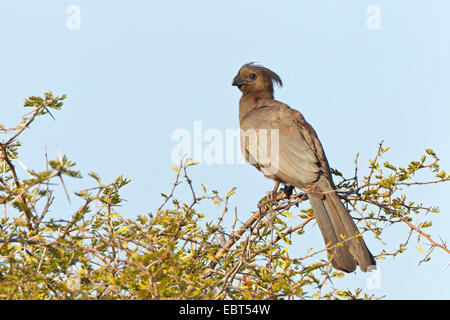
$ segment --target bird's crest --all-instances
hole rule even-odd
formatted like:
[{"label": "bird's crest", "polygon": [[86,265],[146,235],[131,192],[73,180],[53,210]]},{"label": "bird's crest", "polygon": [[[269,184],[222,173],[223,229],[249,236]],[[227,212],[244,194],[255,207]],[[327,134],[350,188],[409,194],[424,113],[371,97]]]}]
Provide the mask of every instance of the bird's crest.
[{"label": "bird's crest", "polygon": [[272,82],[276,84],[281,88],[283,84],[281,79],[276,73],[265,67],[255,62],[250,62],[246,64],[241,68],[245,68],[243,67],[250,69],[254,68],[260,70],[261,73],[265,74],[268,78],[272,80]]}]

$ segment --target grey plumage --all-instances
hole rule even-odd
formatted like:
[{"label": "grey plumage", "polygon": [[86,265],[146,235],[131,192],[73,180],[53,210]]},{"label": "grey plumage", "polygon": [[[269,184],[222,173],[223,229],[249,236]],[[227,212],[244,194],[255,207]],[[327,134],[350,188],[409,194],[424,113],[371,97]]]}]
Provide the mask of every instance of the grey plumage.
[{"label": "grey plumage", "polygon": [[[336,193],[328,162],[319,139],[315,131],[304,118],[301,113],[274,99],[273,94],[273,81],[281,86],[281,79],[272,71],[266,68],[252,64],[242,66],[232,84],[238,86],[242,93],[240,101],[239,116],[241,131],[241,148],[245,159],[263,173],[268,178],[294,186],[306,192],[329,253],[332,254],[332,263],[335,268],[347,272],[353,272],[358,264],[362,271],[368,271],[370,265],[375,265],[375,261],[347,210],[344,206]],[[252,145],[249,136],[249,132],[264,132],[266,137],[257,136],[256,144]],[[261,160],[261,154],[270,154],[270,163]]]}]

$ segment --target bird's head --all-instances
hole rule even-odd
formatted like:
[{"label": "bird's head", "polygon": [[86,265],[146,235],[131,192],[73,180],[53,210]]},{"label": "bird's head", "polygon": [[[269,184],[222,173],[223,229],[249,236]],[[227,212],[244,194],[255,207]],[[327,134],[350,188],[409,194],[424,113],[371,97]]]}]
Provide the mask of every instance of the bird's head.
[{"label": "bird's head", "polygon": [[282,86],[282,82],[279,76],[275,73],[269,69],[251,62],[252,63],[248,63],[241,67],[238,73],[234,78],[232,82],[232,86],[237,86],[244,94],[259,91],[265,91],[269,92],[273,95],[273,84],[276,83],[280,87]]}]

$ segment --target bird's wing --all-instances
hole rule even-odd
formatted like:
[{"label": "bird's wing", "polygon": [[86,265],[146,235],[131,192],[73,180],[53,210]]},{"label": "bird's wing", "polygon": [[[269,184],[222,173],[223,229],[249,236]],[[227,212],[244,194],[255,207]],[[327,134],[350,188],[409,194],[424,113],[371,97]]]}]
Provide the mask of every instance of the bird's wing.
[{"label": "bird's wing", "polygon": [[[241,123],[241,146],[247,161],[252,160],[252,164],[260,170],[267,176],[272,176],[281,181],[303,189],[310,187],[322,174],[329,175],[328,163],[319,140],[313,128],[307,123],[299,112],[278,101],[273,101],[263,106],[259,107],[248,113]],[[256,148],[250,144],[251,139],[242,139],[251,131],[266,134],[267,143],[261,136],[257,136]],[[261,154],[270,154],[270,163],[261,160]]]}]

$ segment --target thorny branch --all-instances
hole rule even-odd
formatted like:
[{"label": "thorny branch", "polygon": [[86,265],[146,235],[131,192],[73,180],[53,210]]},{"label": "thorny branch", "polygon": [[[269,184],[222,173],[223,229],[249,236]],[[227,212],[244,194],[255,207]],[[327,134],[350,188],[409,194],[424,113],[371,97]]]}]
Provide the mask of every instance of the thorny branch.
[{"label": "thorny branch", "polygon": [[[410,212],[436,212],[435,208],[425,207],[420,204],[415,205],[405,201],[403,195],[398,197],[394,204],[392,200],[395,192],[401,189],[397,186],[409,186],[444,182],[449,180],[448,176],[436,180],[423,182],[404,182],[406,179],[400,179],[390,186],[385,186],[386,192],[379,192],[383,183],[379,161],[380,157],[388,150],[383,148],[383,142],[381,142],[376,153],[374,160],[370,160],[370,171],[368,176],[363,179],[361,185],[358,175],[358,153],[355,160],[354,178],[346,179],[337,171],[342,180],[338,185],[338,192],[343,200],[347,201],[358,215],[355,219],[365,223],[364,229],[361,234],[370,229],[381,242],[379,227],[376,227],[377,222],[386,222],[386,226],[402,222],[406,224],[410,229],[428,240],[430,248],[426,256],[422,261],[426,260],[436,246],[448,253],[450,252],[445,243],[440,243],[434,240],[419,227],[410,222]],[[219,248],[209,266],[202,275],[205,279],[215,272],[220,261],[243,236],[247,232],[257,228],[263,217],[272,212],[275,216],[306,200],[306,194],[300,193],[287,198],[285,193],[281,189],[270,202],[266,196],[259,203],[259,210],[253,213],[249,219],[242,224],[240,228],[228,236],[228,241]],[[305,225],[314,220],[314,216],[310,215],[302,223],[295,227],[290,227],[285,233],[279,233],[270,245],[275,243],[298,230],[303,229]],[[403,173],[398,173],[397,177],[405,176],[410,177],[418,170],[427,168],[435,169],[439,160],[436,156],[433,162],[414,167],[410,166],[409,171],[403,169]],[[366,217],[358,210],[357,204],[361,205],[365,203],[369,204],[383,212],[390,214],[389,216],[376,216],[372,213]],[[381,258],[390,255],[395,255],[403,251],[409,240],[409,236],[407,242],[400,245],[400,249],[393,253],[388,253],[383,250],[377,257]],[[227,267],[230,271],[227,275],[235,272],[237,268],[242,266],[241,259],[233,265]],[[297,261],[311,257],[326,250],[325,248],[300,258],[292,259]],[[322,265],[326,270],[330,267],[329,262]],[[377,187],[377,194],[372,192],[371,187]],[[365,212],[368,206],[363,206]],[[329,277],[327,270],[325,278]],[[262,253],[255,252],[254,256]],[[375,176],[375,172],[381,173]],[[220,220],[224,219],[222,214]],[[433,151],[428,154],[433,155]],[[245,241],[251,238],[247,237]],[[222,289],[220,293],[226,290]],[[390,167],[388,163],[386,167]]]},{"label": "thorny branch", "polygon": [[[197,163],[184,158],[177,167],[175,181],[154,214],[141,215],[136,219],[124,219],[117,211],[121,201],[118,190],[130,181],[121,177],[105,185],[95,173],[89,175],[97,180],[97,186],[75,193],[83,202],[71,219],[48,219],[47,215],[53,203],[54,197],[50,182],[65,175],[80,177],[79,173],[69,169],[75,164],[60,156],[54,162],[46,160],[47,171],[39,173],[32,172],[32,179],[21,180],[12,162],[17,156],[14,149],[17,139],[39,114],[45,114],[58,99],[49,96],[45,103],[37,99],[34,112],[6,143],[0,143],[1,159],[5,167],[0,176],[0,200],[6,214],[0,223],[0,298],[35,297],[36,292],[46,292],[46,298],[64,298],[71,297],[132,299],[165,298],[194,299],[207,298],[227,299],[324,298],[361,298],[361,291],[328,290],[332,279],[343,275],[332,268],[326,247],[321,243],[319,249],[308,248],[305,254],[292,255],[291,244],[306,245],[307,239],[296,240],[315,223],[315,218],[304,193],[287,194],[283,189],[260,200],[245,222],[238,219],[248,215],[239,212],[236,206],[232,209],[235,187],[223,197],[216,190],[209,194],[202,184],[203,193],[198,191],[189,175],[189,167]],[[431,226],[431,222],[417,220],[429,213],[438,213],[437,207],[430,207],[408,200],[401,190],[413,186],[442,183],[450,180],[450,176],[439,168],[439,160],[432,150],[426,149],[427,156],[402,167],[380,162],[387,150],[381,141],[374,159],[369,161],[369,175],[361,177],[358,166],[359,154],[356,154],[354,176],[346,179],[338,170],[332,170],[337,182],[338,194],[347,204],[359,226],[361,234],[374,236],[383,247],[375,256],[379,259],[403,253],[413,234],[418,234],[418,240],[429,245],[421,262],[428,261],[431,255],[437,252],[450,253],[446,243],[423,229]],[[400,243],[397,250],[387,252],[382,236],[387,228],[394,225],[405,225],[408,229],[407,240]],[[220,207],[217,221],[204,220],[205,215],[198,211],[201,204],[210,201]],[[67,265],[76,268],[82,280],[78,291],[67,287],[71,272],[66,270]],[[424,181],[413,181],[415,173],[429,169],[435,178]],[[190,200],[182,203],[175,194],[183,184]],[[16,217],[9,212],[11,206],[20,212]],[[25,213],[25,224],[21,219]],[[52,282],[41,282],[51,278]],[[365,294],[368,299],[376,298]]]}]

